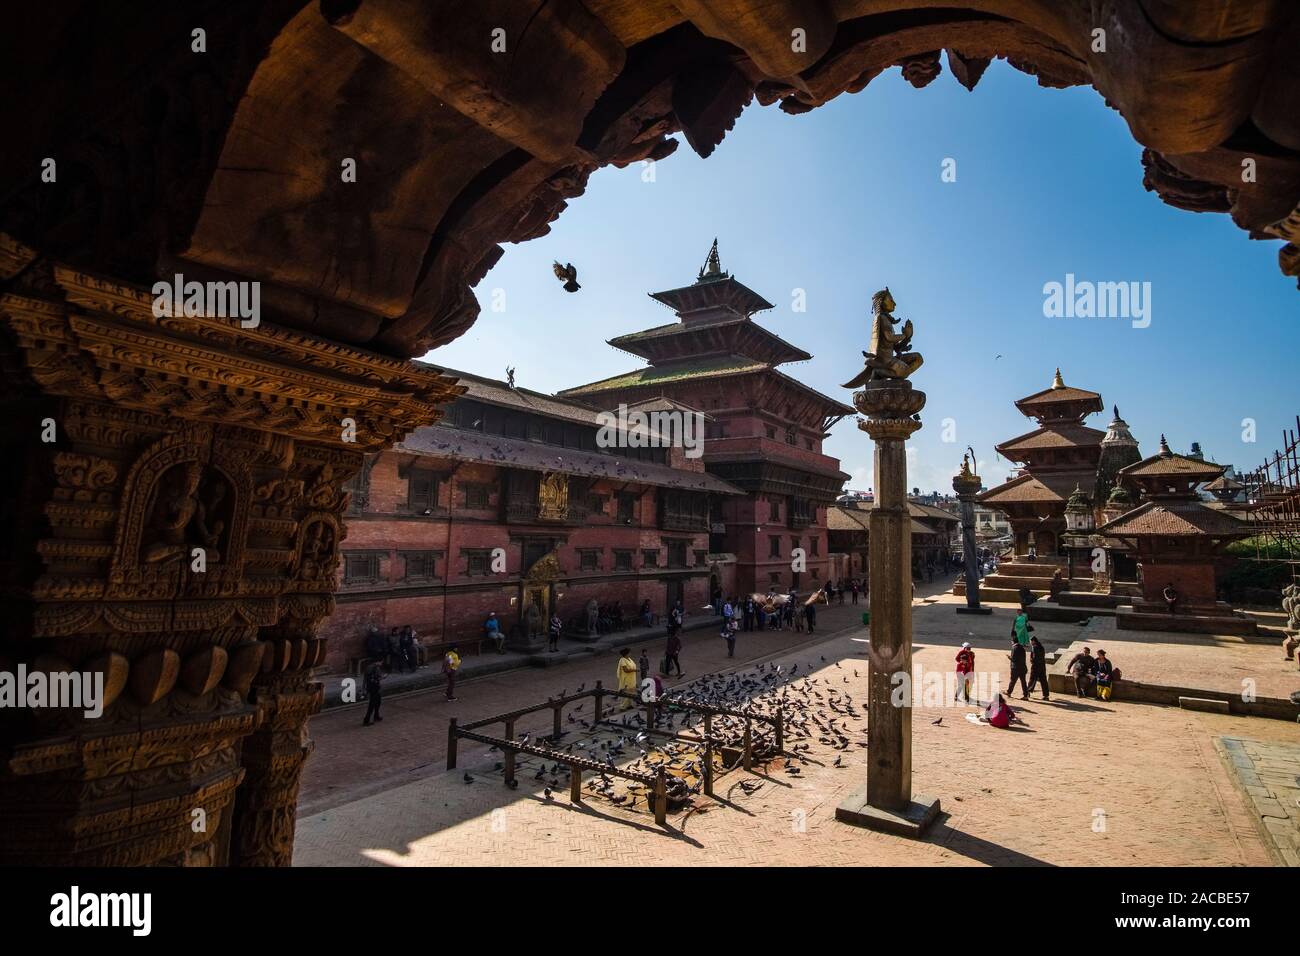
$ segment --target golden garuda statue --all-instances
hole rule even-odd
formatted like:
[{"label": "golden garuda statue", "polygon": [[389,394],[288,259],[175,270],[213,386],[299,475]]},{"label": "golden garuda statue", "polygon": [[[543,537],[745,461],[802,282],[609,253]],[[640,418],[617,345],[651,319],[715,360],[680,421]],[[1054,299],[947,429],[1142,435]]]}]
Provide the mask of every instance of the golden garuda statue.
[{"label": "golden garuda statue", "polygon": [[858,388],[873,380],[905,380],[923,364],[923,357],[918,353],[909,351],[913,334],[912,320],[904,320],[901,331],[895,331],[896,321],[892,314],[896,305],[887,287],[875,293],[872,299],[873,322],[870,340],[870,351],[862,352],[866,360],[863,372],[842,387],[849,388]]}]

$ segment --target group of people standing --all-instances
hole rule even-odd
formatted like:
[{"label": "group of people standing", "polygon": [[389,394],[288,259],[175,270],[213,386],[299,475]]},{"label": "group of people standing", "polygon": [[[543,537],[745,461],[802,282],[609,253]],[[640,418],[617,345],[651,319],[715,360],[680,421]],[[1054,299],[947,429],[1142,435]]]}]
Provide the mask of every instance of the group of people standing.
[{"label": "group of people standing", "polygon": [[[1041,687],[1042,700],[1050,700],[1045,650],[1028,619],[1027,606],[1022,605],[1013,622],[1011,630],[1010,680],[1005,693],[997,693],[985,708],[984,719],[993,726],[1005,728],[1017,720],[1015,713],[1005,699],[1013,694],[1015,686],[1019,683],[1023,700],[1029,700],[1034,687]],[[1119,678],[1119,671],[1115,668],[1104,650],[1098,650],[1095,658],[1087,646],[1069,662],[1068,673],[1073,677],[1077,696],[1086,698],[1093,690],[1099,700],[1110,701],[1114,681]],[[972,699],[972,688],[975,683],[975,653],[970,642],[964,642],[955,659],[957,681],[954,702],[979,703]]]}]

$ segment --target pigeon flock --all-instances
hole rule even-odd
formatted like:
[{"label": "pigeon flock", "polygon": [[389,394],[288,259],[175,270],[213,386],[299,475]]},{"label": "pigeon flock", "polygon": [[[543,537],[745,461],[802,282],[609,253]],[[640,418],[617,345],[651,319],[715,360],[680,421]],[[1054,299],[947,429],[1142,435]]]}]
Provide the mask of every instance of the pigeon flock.
[{"label": "pigeon flock", "polygon": [[[843,685],[849,682],[847,674],[835,674],[841,663],[814,675],[815,662],[792,664],[764,663],[740,672],[704,675],[674,689],[663,697],[656,727],[646,727],[645,707],[620,710],[621,700],[606,700],[605,720],[596,725],[585,700],[566,707],[565,727],[558,740],[548,735],[540,742],[551,748],[629,772],[653,775],[661,768],[665,771],[669,811],[692,808],[704,785],[704,716],[691,704],[731,710],[757,717],[774,717],[779,709],[783,716],[784,755],[777,757],[773,724],[760,719],[750,722],[755,763],[797,779],[806,763],[820,760],[820,754],[836,769],[851,765],[844,753],[866,746],[866,711]],[[652,809],[653,787],[607,773],[584,771],[584,794],[598,796],[625,809]],[[745,721],[742,716],[714,715],[711,719],[714,779],[741,764]],[[541,787],[544,800],[551,800],[556,791],[567,791],[571,781],[567,764],[521,752],[516,761],[516,776]],[[737,784],[742,793],[749,796],[764,784],[748,775]],[[464,775],[466,784],[475,782],[470,774]],[[526,743],[529,734],[515,739]]]}]

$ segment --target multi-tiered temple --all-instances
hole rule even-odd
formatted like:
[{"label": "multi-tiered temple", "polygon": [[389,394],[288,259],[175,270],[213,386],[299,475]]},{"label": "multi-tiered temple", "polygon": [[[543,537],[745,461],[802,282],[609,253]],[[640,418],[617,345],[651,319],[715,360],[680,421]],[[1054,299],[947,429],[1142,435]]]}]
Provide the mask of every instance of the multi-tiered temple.
[{"label": "multi-tiered temple", "polygon": [[[1103,409],[1101,397],[1097,392],[1065,385],[1058,367],[1050,387],[1019,400],[1014,404],[1024,415],[1037,421],[1040,427],[995,446],[1001,455],[1022,466],[1018,475],[978,496],[977,502],[1006,513],[1014,535],[1014,556],[981,584],[981,594],[988,600],[1015,600],[1024,586],[1040,597],[1068,584],[1071,564],[1065,550],[1066,508],[1076,490],[1091,501],[1098,478],[1106,433],[1083,424],[1085,417]],[[964,582],[958,582],[954,592],[964,594]]]},{"label": "multi-tiered temple", "polygon": [[[1238,519],[1206,505],[1197,494],[1197,485],[1220,478],[1225,467],[1199,458],[1172,453],[1162,435],[1158,454],[1120,470],[1119,480],[1140,487],[1144,503],[1096,529],[1100,535],[1124,541],[1131,552],[1137,555],[1141,572],[1141,597],[1132,598],[1132,608],[1119,607],[1117,621],[1119,627],[1247,635],[1256,631],[1256,621],[1217,599],[1215,568],[1224,544],[1250,535],[1250,526]],[[1178,598],[1171,614],[1164,594],[1169,587]]]},{"label": "multi-tiered temple", "polygon": [[[762,327],[751,316],[774,306],[721,269],[716,240],[694,284],[650,295],[676,313],[675,322],[611,339],[609,344],[646,360],[647,367],[561,392],[607,409],[662,397],[705,412],[711,418],[703,453],[707,471],[747,491],[746,497],[725,501],[714,518],[711,551],[736,555],[735,589],[742,592],[773,587],[816,588],[827,577],[826,509],[833,504],[847,477],[836,459],[822,453],[822,443],[832,425],[854,410],[798,381],[777,368],[786,363],[811,359],[811,355]],[[791,566],[795,548],[803,549],[804,571]]]}]

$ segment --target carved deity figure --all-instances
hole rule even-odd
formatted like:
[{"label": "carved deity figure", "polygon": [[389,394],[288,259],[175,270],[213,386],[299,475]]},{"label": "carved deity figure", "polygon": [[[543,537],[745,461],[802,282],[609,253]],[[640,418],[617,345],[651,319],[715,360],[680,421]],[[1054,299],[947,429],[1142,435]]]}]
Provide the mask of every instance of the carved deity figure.
[{"label": "carved deity figure", "polygon": [[891,314],[896,305],[887,287],[875,293],[872,299],[873,321],[870,342],[870,351],[862,352],[866,360],[863,372],[842,387],[849,388],[859,388],[869,381],[888,380],[905,380],[923,364],[923,358],[919,353],[909,351],[913,334],[913,326],[911,320],[904,321],[901,330],[894,329],[898,321]]},{"label": "carved deity figure", "polygon": [[334,539],[333,529],[324,521],[315,521],[304,539],[303,550],[301,558],[301,578],[305,580],[324,580],[332,573],[335,564]]},{"label": "carved deity figure", "polygon": [[539,485],[538,498],[538,511],[540,518],[561,519],[567,517],[568,507],[568,480],[566,475],[559,473],[548,473],[542,479]]},{"label": "carved deity figure", "polygon": [[170,470],[164,477],[169,484],[158,492],[148,523],[146,533],[150,541],[143,553],[145,563],[159,563],[184,555],[186,546],[186,531],[200,504],[197,492],[202,475],[201,465],[197,462],[189,462],[180,468]]},{"label": "carved deity figure", "polygon": [[525,621],[527,634],[530,638],[540,635],[542,628],[542,613],[535,598],[529,603],[525,612]]}]

